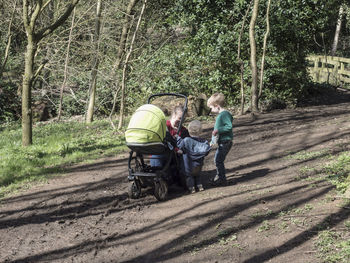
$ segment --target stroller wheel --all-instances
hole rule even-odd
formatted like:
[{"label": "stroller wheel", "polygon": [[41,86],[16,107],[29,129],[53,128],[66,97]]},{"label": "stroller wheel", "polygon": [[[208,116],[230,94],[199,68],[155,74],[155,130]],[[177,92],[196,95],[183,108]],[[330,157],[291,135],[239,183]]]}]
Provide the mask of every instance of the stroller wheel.
[{"label": "stroller wheel", "polygon": [[155,182],[154,193],[154,194],[158,201],[162,201],[166,200],[168,192],[168,186],[166,182],[166,181],[161,178],[159,178],[159,180]]},{"label": "stroller wheel", "polygon": [[129,198],[136,199],[138,199],[140,197],[141,193],[141,186],[139,182],[138,181],[134,181],[129,185],[128,192]]}]

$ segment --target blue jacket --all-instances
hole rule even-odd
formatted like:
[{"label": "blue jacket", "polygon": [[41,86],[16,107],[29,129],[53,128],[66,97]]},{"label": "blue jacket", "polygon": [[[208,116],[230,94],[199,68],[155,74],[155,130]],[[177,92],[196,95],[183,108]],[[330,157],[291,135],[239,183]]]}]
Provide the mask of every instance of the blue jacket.
[{"label": "blue jacket", "polygon": [[211,149],[211,148],[207,140],[201,138],[195,137],[187,137],[183,139],[178,136],[176,137],[177,141],[177,147],[183,151],[183,156],[185,168],[185,172],[187,173],[191,173],[191,172],[195,167],[204,165],[203,164],[204,158],[208,154]]}]

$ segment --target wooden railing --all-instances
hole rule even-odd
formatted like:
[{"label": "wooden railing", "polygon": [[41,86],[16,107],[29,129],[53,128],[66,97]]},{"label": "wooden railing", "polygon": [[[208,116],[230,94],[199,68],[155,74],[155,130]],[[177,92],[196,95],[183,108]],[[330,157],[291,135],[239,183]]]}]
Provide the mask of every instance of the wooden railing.
[{"label": "wooden railing", "polygon": [[350,83],[350,59],[348,58],[327,56],[317,55],[312,55],[307,57],[308,62],[309,61],[310,65],[308,68],[311,76],[315,82],[320,83],[326,83],[334,85],[341,85],[345,83]]}]

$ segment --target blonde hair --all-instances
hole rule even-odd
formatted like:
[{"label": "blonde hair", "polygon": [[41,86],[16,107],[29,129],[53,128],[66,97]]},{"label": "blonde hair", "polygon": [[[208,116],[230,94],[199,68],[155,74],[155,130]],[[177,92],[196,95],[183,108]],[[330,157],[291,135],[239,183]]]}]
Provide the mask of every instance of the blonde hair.
[{"label": "blonde hair", "polygon": [[215,93],[208,99],[207,104],[208,106],[212,106],[219,105],[220,107],[224,107],[225,103],[225,98],[224,94],[220,93]]},{"label": "blonde hair", "polygon": [[175,115],[178,111],[179,112],[183,113],[183,109],[182,105],[179,104],[174,107],[173,108],[171,112],[171,116]]},{"label": "blonde hair", "polygon": [[202,131],[202,127],[201,122],[197,120],[194,120],[190,122],[188,126],[188,130],[190,134],[190,136],[199,136]]}]

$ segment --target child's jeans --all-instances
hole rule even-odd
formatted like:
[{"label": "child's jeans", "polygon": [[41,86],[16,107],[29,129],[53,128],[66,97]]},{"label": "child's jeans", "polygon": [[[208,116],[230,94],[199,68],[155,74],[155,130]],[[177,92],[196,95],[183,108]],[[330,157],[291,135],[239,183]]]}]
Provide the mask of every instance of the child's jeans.
[{"label": "child's jeans", "polygon": [[163,167],[165,165],[167,156],[165,155],[152,155],[150,161],[150,166],[155,167]]},{"label": "child's jeans", "polygon": [[221,181],[226,181],[226,176],[224,163],[226,156],[230,150],[232,146],[232,141],[224,141],[218,143],[218,147],[215,154],[214,160],[216,167],[217,175]]},{"label": "child's jeans", "polygon": [[190,190],[196,186],[198,187],[202,187],[201,177],[200,174],[202,169],[202,165],[194,168],[193,169],[191,173],[186,172],[186,185],[189,190]]}]

